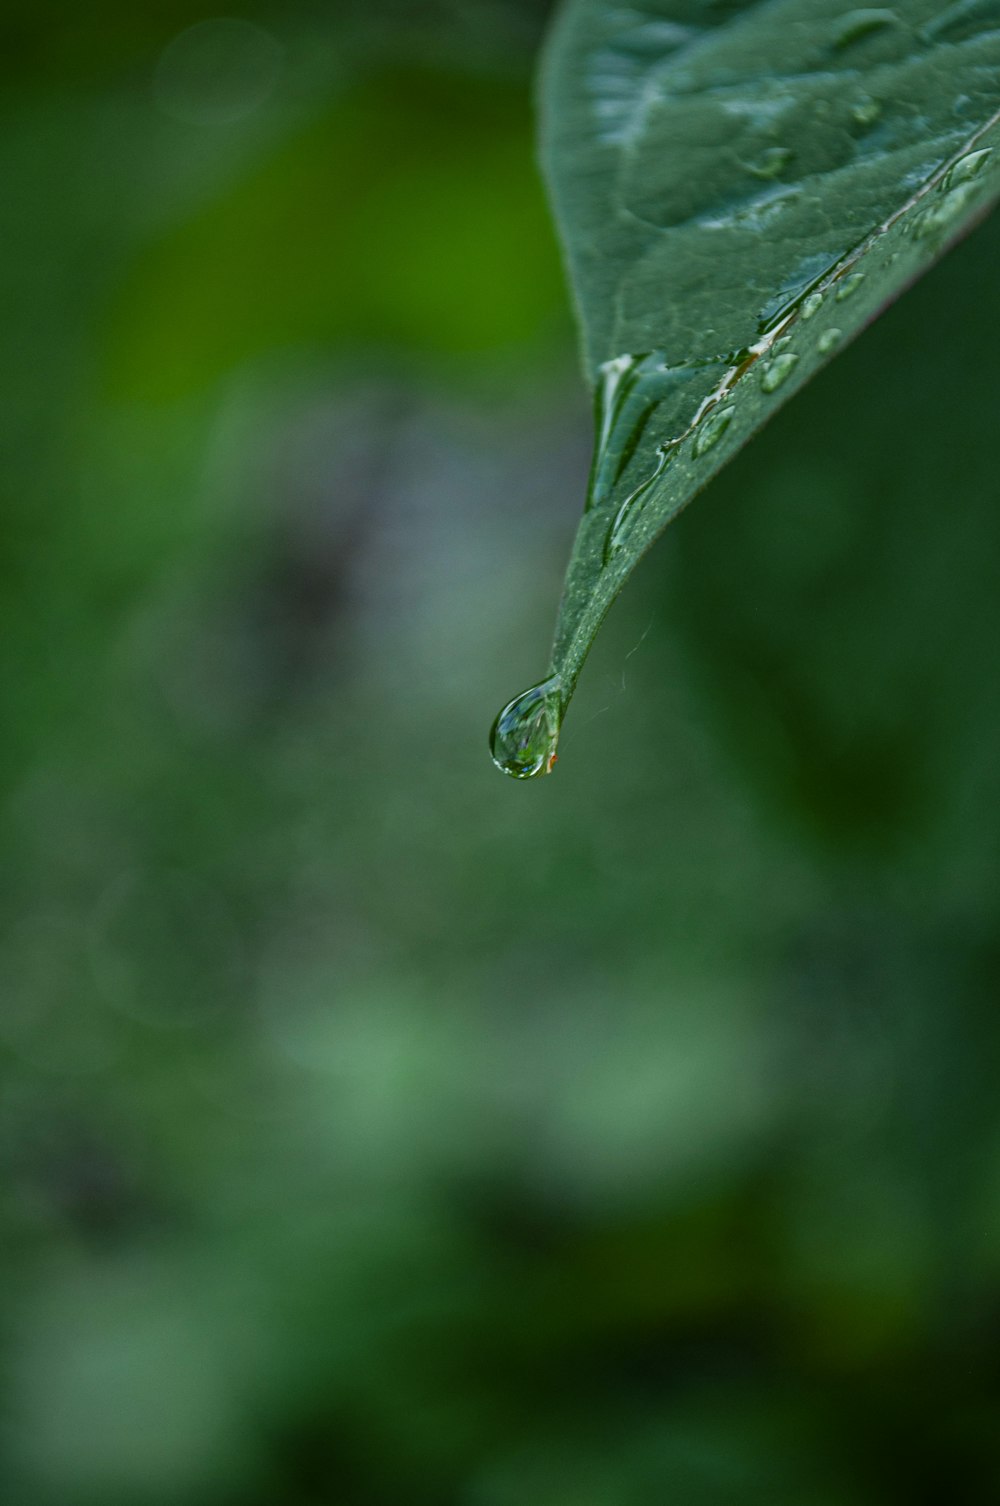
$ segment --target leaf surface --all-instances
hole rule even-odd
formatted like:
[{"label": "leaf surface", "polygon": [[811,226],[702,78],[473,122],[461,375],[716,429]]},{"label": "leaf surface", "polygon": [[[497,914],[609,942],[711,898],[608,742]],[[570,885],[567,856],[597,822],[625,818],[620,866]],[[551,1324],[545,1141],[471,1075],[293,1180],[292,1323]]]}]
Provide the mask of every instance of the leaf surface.
[{"label": "leaf surface", "polygon": [[960,0],[949,6],[914,0],[890,8],[847,9],[823,0],[566,0],[551,31],[540,78],[542,159],[578,311],[585,372],[595,392],[595,452],[585,509],[569,564],[548,678],[505,707],[494,728],[493,756],[503,770],[520,778],[547,771],[579,672],[605,614],[637,562],[673,517],[789,397],[1000,197],[1000,0]]}]

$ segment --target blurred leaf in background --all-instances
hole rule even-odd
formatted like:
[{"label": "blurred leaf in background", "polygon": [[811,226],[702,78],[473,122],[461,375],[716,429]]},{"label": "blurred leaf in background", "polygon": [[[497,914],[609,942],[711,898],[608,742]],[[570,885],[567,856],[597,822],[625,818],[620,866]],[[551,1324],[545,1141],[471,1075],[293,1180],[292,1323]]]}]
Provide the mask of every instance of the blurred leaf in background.
[{"label": "blurred leaf in background", "polygon": [[533,161],[529,80],[544,13],[532,4],[378,5],[213,13],[191,6],[8,9],[4,57],[4,390],[0,940],[0,1491],[19,1506],[185,1506],[189,1503],[516,1506],[693,1506],[983,1502],[996,1488],[1000,1232],[1000,1127],[996,1118],[998,907],[997,481],[991,451],[995,222],[988,223],[776,419],[642,570],[596,646],[558,779],[531,789],[498,780],[482,744],[490,712],[545,635],[586,473],[590,436],[557,256]]}]

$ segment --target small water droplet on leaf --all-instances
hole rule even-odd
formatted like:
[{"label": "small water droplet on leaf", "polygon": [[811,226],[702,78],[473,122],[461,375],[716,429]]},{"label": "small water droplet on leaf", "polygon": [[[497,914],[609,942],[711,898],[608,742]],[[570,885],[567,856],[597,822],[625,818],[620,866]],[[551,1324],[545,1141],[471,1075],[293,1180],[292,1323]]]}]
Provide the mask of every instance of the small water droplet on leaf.
[{"label": "small water droplet on leaf", "polygon": [[766,393],[771,393],[777,390],[787,380],[799,359],[798,354],[791,352],[784,352],[777,356],[765,366],[761,379],[761,389]]},{"label": "small water droplet on leaf", "polygon": [[958,159],[944,176],[941,186],[946,191],[977,176],[985,166],[992,153],[992,148],[986,148],[967,153]]},{"label": "small water droplet on leaf", "polygon": [[728,407],[706,417],[696,433],[692,447],[693,456],[697,458],[711,449],[720,441],[730,424],[735,411],[735,407]]},{"label": "small water droplet on leaf", "polygon": [[976,186],[970,181],[964,181],[949,190],[938,200],[926,206],[914,221],[912,231],[915,239],[924,239],[947,232],[953,223],[963,212],[976,195]]},{"label": "small water droplet on leaf", "polygon": [[817,348],[820,354],[828,354],[838,346],[842,338],[842,331],[835,327],[830,327],[820,335],[817,344]]},{"label": "small water droplet on leaf", "polygon": [[836,302],[842,302],[851,297],[865,279],[865,274],[861,272],[856,272],[845,278],[835,295]]},{"label": "small water droplet on leaf", "polygon": [[821,307],[824,300],[824,294],[817,291],[808,295],[803,302],[801,309],[801,318],[804,320],[809,320],[816,314]]}]

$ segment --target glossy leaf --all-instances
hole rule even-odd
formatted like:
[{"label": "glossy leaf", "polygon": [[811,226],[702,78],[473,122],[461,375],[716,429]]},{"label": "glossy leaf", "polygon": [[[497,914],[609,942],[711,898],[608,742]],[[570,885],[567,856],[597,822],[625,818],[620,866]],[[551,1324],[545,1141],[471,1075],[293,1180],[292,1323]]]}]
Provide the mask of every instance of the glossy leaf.
[{"label": "glossy leaf", "polygon": [[826,0],[645,0],[628,5],[602,0],[568,0],[553,26],[542,74],[542,156],[579,314],[585,372],[595,391],[596,440],[586,506],[571,557],[539,719],[536,688],[504,709],[494,731],[494,758],[504,771],[522,777],[551,769],[561,721],[600,623],[634,566],[670,520],[790,396],[938,257],[1000,194],[1000,0],[959,0],[949,7],[918,0],[890,8],[846,10]]}]

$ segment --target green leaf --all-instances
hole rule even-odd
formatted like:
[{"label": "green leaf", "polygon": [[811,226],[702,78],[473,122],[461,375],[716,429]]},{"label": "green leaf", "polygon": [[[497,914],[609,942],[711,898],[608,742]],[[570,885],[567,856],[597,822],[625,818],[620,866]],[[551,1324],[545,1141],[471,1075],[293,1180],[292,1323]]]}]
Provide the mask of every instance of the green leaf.
[{"label": "green leaf", "polygon": [[586,507],[570,559],[548,678],[503,709],[491,742],[497,766],[518,778],[546,772],[584,659],[608,610],[639,559],[678,512],[780,406],[1000,197],[1000,0],[960,0],[945,9],[931,0],[849,11],[826,0],[567,0],[553,25],[542,72],[542,157],[578,308],[585,370],[595,392],[597,433]]}]

